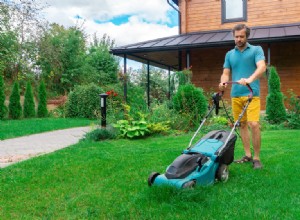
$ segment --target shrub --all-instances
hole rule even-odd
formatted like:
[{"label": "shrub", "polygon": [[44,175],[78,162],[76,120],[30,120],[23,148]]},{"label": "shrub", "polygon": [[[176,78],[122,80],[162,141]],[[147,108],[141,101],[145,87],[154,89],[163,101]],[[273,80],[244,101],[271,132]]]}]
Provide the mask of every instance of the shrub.
[{"label": "shrub", "polygon": [[148,124],[147,128],[148,128],[150,133],[153,134],[168,134],[170,130],[169,122],[160,122],[156,123],[152,123]]},{"label": "shrub", "polygon": [[188,68],[181,71],[176,72],[172,75],[171,80],[171,88],[172,94],[176,89],[176,88],[180,86],[189,84],[191,83],[192,75],[192,71]]},{"label": "shrub", "polygon": [[124,101],[124,94],[123,96],[124,90],[123,85],[119,84],[115,84],[113,85],[106,85],[105,88],[106,94],[108,94],[107,101],[107,121],[109,121],[112,125],[112,123],[116,123],[118,120],[123,119],[124,114],[123,113],[123,109],[122,104]]},{"label": "shrub", "polygon": [[140,138],[150,134],[150,132],[148,128],[148,123],[145,119],[145,115],[139,112],[137,114],[140,116],[136,119],[135,120],[131,114],[131,107],[128,105],[123,105],[124,109],[124,113],[125,119],[123,120],[118,120],[117,123],[113,124],[113,127],[117,128],[119,132],[119,136],[122,138],[128,138],[132,139],[136,138]]},{"label": "shrub", "polygon": [[97,141],[109,139],[115,139],[117,136],[117,132],[112,126],[108,126],[105,128],[97,128],[94,130],[86,134],[84,137],[85,140]]},{"label": "shrub", "polygon": [[47,96],[46,89],[44,81],[41,81],[40,85],[39,86],[39,95],[38,93],[39,100],[37,113],[38,117],[43,118],[41,117],[46,117],[48,116],[47,103]]},{"label": "shrub", "polygon": [[131,108],[133,113],[134,112],[144,112],[148,109],[147,104],[145,100],[145,90],[143,87],[131,85],[128,89],[127,103]]},{"label": "shrub", "polygon": [[289,104],[288,111],[288,127],[292,128],[293,129],[300,129],[300,98],[295,95],[292,90],[290,90],[288,91],[289,95],[288,100],[287,98]]},{"label": "shrub", "polygon": [[92,119],[97,118],[98,115],[99,117],[100,107],[100,96],[99,96],[103,91],[101,88],[96,85],[92,83],[93,84],[79,86],[75,86],[74,90],[69,94],[68,99],[66,105],[66,116],[76,118],[74,117],[83,118],[88,118]]},{"label": "shrub", "polygon": [[15,81],[13,88],[10,98],[9,103],[9,117],[12,119],[17,119],[21,118],[22,113],[22,109],[20,101],[20,99],[19,84],[16,82]]},{"label": "shrub", "polygon": [[27,118],[35,117],[36,112],[35,111],[35,106],[33,94],[32,89],[31,83],[29,82],[27,82],[25,96],[24,100],[23,113],[24,117]]},{"label": "shrub", "polygon": [[0,76],[0,120],[5,118],[7,111],[7,107],[5,105],[5,99],[4,84],[3,76],[1,74]]},{"label": "shrub", "polygon": [[202,89],[201,88],[197,88],[193,85],[192,84],[188,84],[186,85],[180,86],[177,92],[173,98],[173,103],[175,110],[176,110],[182,114],[184,113],[190,115],[191,117],[190,124],[192,125],[196,125],[205,114],[207,110],[208,105]]},{"label": "shrub", "polygon": [[279,124],[284,121],[286,120],[286,112],[285,107],[283,101],[283,95],[281,91],[280,90],[280,79],[276,70],[275,67],[270,67],[270,73],[268,81],[269,94],[267,96],[266,106],[266,110],[267,120],[271,123],[275,124]]}]

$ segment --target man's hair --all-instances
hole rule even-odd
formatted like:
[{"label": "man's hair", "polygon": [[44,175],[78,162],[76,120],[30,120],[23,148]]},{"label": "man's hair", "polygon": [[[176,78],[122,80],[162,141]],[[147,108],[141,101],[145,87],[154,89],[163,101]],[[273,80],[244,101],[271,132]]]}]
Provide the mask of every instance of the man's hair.
[{"label": "man's hair", "polygon": [[234,27],[232,31],[234,36],[235,32],[235,31],[239,31],[245,29],[246,33],[246,39],[247,37],[247,40],[250,35],[250,28],[244,24],[238,24],[235,26]]}]

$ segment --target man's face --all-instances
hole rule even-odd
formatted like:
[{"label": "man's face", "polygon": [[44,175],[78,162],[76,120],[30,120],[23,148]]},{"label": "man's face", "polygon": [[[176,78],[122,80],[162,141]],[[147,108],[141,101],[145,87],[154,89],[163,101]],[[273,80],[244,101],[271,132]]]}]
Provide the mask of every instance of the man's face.
[{"label": "man's face", "polygon": [[236,30],[234,33],[234,37],[235,43],[238,48],[242,49],[246,46],[247,40],[246,35],[246,31],[247,30],[243,29],[239,31]]}]

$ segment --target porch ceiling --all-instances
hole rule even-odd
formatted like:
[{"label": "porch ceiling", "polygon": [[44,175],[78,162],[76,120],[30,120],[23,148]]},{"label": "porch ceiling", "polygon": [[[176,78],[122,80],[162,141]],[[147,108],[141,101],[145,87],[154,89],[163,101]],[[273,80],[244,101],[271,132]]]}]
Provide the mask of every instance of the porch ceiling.
[{"label": "porch ceiling", "polygon": [[[151,65],[165,69],[171,68],[173,70],[178,70],[179,66],[179,61],[178,57],[180,51],[185,51],[200,48],[220,47],[229,46],[234,46],[231,28],[225,30],[209,31],[189,33],[151,40],[123,46],[112,48],[111,53],[117,56],[124,57],[126,53],[126,58],[147,64],[149,61]],[[251,33],[248,41],[255,44],[279,42],[292,41],[296,41],[300,40],[300,23],[293,23],[295,24],[274,25],[272,26],[256,27],[251,28]]]}]

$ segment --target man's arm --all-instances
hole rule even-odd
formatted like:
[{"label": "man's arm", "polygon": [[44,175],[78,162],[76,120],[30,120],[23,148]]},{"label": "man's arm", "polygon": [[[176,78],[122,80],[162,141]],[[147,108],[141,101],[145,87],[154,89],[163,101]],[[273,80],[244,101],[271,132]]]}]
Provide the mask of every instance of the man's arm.
[{"label": "man's arm", "polygon": [[248,78],[242,78],[237,82],[243,85],[249,84],[256,80],[257,79],[261,77],[266,70],[266,67],[265,60],[261,60],[256,63],[257,67],[254,73]]},{"label": "man's arm", "polygon": [[224,83],[228,82],[230,78],[230,73],[231,73],[230,69],[226,68],[223,69],[223,74],[221,76],[219,87],[219,88],[222,92],[227,86],[227,84],[224,85]]}]

